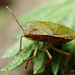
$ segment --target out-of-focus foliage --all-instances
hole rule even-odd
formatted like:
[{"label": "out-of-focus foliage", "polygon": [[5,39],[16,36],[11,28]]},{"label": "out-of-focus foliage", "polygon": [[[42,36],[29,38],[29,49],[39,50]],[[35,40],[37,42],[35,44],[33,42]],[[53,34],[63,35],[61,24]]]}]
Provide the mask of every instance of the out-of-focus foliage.
[{"label": "out-of-focus foliage", "polygon": [[[8,14],[6,10],[5,7],[0,7],[0,32],[8,21],[8,16],[6,14]],[[6,13],[6,14],[5,14]]]},{"label": "out-of-focus foliage", "polygon": [[[20,20],[19,19],[20,24],[24,25],[27,23],[25,22],[37,20],[42,21],[48,21],[57,23],[66,25],[68,27],[72,29],[73,31],[75,28],[75,0],[56,0],[55,2],[55,0],[51,2],[43,5],[34,10],[30,12],[26,15],[23,15]],[[20,66],[22,64],[30,57],[31,57],[36,44],[36,42],[34,41],[29,40],[25,38],[24,40],[23,38],[23,45],[22,49],[23,51],[11,62],[5,67],[2,69],[0,70],[3,71],[9,71]],[[51,50],[49,47],[47,47],[53,57],[52,64],[52,71],[54,75],[57,75],[59,69],[62,75],[64,74],[66,69],[61,66],[62,64],[65,68],[66,66],[67,65],[69,60],[70,60],[71,56],[61,63],[62,60],[65,56],[61,54]],[[37,55],[32,61],[33,63],[34,61],[34,74],[40,73],[40,72],[44,71],[45,67],[45,62],[46,62],[48,57],[46,55],[44,52],[42,45],[41,41],[40,43],[39,41],[39,47]],[[74,62],[74,64],[75,64],[75,40],[72,41],[65,44],[60,45],[52,44],[57,48],[63,50],[70,53],[72,56],[73,57],[72,62]],[[13,56],[18,53],[19,49],[19,41],[16,42],[16,43],[9,48],[5,55],[2,56],[2,58],[5,58]],[[17,37],[19,37],[23,34],[21,33],[19,33],[18,32]],[[74,68],[73,65],[74,67],[73,63],[72,66],[73,64],[72,68]]]}]

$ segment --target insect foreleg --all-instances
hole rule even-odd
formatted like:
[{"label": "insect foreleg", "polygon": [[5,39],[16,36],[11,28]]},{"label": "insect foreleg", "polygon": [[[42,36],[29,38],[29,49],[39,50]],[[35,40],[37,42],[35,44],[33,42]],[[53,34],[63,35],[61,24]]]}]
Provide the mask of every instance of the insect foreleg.
[{"label": "insect foreleg", "polygon": [[67,56],[69,56],[71,55],[67,52],[65,52],[56,48],[52,47],[54,46],[49,45],[49,43],[47,43],[49,47],[58,52],[63,54]]},{"label": "insect foreleg", "polygon": [[36,56],[38,48],[38,42],[37,40],[37,44],[34,51],[33,56],[26,61],[26,65],[25,68],[27,68],[28,64],[28,62],[34,58]]},{"label": "insect foreleg", "polygon": [[44,49],[48,56],[50,60],[49,59],[46,63],[46,69],[48,64],[52,59],[52,56],[51,55],[48,51],[45,46],[45,43],[43,41],[43,45]]},{"label": "insect foreleg", "polygon": [[22,50],[22,38],[26,36],[22,35],[20,39],[20,49],[18,55]]},{"label": "insect foreleg", "polygon": [[38,30],[36,29],[34,29],[31,31],[30,31],[29,35],[30,34],[34,31]]}]

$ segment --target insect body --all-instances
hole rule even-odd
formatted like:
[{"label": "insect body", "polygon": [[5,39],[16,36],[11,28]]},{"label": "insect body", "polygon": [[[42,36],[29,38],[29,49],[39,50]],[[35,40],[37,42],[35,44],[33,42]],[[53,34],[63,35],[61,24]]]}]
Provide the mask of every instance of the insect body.
[{"label": "insect body", "polygon": [[70,29],[67,27],[63,25],[50,22],[38,21],[33,21],[29,22],[25,25],[25,29],[22,28],[15,16],[10,9],[6,6],[6,7],[11,13],[17,22],[20,27],[23,31],[24,34],[21,36],[20,43],[20,51],[18,52],[21,52],[22,48],[21,49],[22,45],[22,38],[25,37],[30,39],[35,40],[37,41],[37,44],[34,51],[33,56],[26,61],[26,67],[24,68],[27,68],[28,62],[33,59],[36,55],[38,48],[38,41],[41,41],[43,42],[43,47],[45,51],[50,59],[47,63],[48,65],[49,61],[53,60],[52,59],[52,56],[51,55],[48,51],[45,46],[45,44],[46,42],[50,47],[51,48],[56,51],[60,53],[64,54],[68,56],[71,55],[69,53],[62,51],[53,47],[54,46],[49,45],[51,43],[65,43],[70,41],[74,39],[75,39],[75,32]]},{"label": "insect body", "polygon": [[24,33],[25,37],[26,37],[30,38],[34,40],[41,41],[51,43],[65,43],[75,38],[74,35],[75,37],[75,32],[73,31],[67,27],[66,27],[63,25],[50,22],[36,21],[32,21],[26,24],[26,28],[30,30],[25,30]]}]

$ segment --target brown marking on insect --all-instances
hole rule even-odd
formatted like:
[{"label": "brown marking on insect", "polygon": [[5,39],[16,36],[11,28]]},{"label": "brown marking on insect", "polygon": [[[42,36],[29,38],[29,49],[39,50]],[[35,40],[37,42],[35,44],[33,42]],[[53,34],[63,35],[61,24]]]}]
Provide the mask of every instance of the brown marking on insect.
[{"label": "brown marking on insect", "polygon": [[72,37],[68,37],[68,39],[73,39],[73,37],[71,38]]},{"label": "brown marking on insect", "polygon": [[65,37],[65,39],[75,39],[75,37]]},{"label": "brown marking on insect", "polygon": [[32,38],[34,40],[43,41],[43,42],[56,43],[65,43],[71,40],[72,39],[67,39],[60,37],[59,37],[52,35],[42,35],[30,34],[25,34],[24,36],[28,38]]},{"label": "brown marking on insect", "polygon": [[75,39],[75,35],[74,37],[69,37]]},{"label": "brown marking on insect", "polygon": [[[29,34],[32,34],[33,30],[34,31],[38,30],[37,29],[33,29],[32,31],[31,30]],[[35,33],[33,33],[33,34],[37,34]]]}]

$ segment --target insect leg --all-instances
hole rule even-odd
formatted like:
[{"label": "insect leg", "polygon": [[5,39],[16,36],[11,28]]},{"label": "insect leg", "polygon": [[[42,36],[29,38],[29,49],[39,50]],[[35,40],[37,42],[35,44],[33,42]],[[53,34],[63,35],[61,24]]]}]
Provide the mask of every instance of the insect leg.
[{"label": "insect leg", "polygon": [[46,63],[46,69],[48,64],[52,59],[52,56],[51,55],[48,51],[45,46],[45,43],[43,41],[43,45],[44,49],[48,56],[50,60],[49,59]]},{"label": "insect leg", "polygon": [[23,34],[20,39],[20,49],[18,55],[22,50],[22,39],[24,36]]},{"label": "insect leg", "polygon": [[30,34],[34,31],[38,30],[36,29],[34,29],[31,31],[30,31],[29,35]]},{"label": "insect leg", "polygon": [[31,60],[36,56],[38,48],[38,42],[37,40],[37,44],[34,51],[33,56],[26,61],[26,65],[25,67],[26,69],[30,60]]},{"label": "insect leg", "polygon": [[52,47],[54,46],[49,45],[49,43],[47,43],[49,47],[58,52],[63,54],[67,56],[69,56],[71,55],[67,52],[65,52],[56,48]]}]

